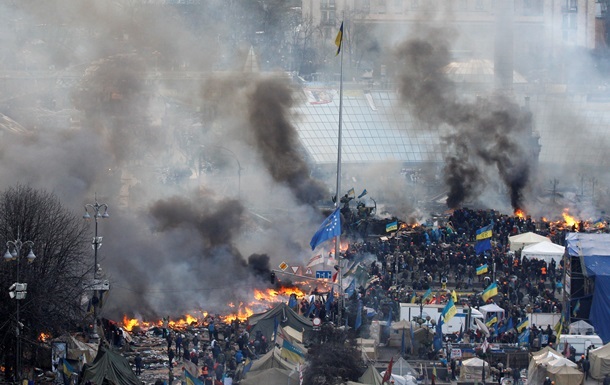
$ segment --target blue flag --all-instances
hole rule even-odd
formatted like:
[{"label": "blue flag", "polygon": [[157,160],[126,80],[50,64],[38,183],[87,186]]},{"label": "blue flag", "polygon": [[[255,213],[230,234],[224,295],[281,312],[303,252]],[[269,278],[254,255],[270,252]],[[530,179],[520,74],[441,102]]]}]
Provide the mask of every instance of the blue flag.
[{"label": "blue flag", "polygon": [[346,294],[348,299],[354,294],[355,290],[355,277],[348,286],[345,291]]},{"label": "blue flag", "polygon": [[310,302],[310,306],[307,312],[306,317],[309,318],[314,311],[315,309],[315,302],[313,296]]},{"label": "blue flag", "polygon": [[476,231],[476,236],[475,253],[480,254],[487,250],[491,250],[491,240],[492,234],[493,224],[484,227]]},{"label": "blue flag", "polygon": [[365,189],[364,189],[361,194],[357,197],[359,199],[366,195],[367,194],[367,190]]},{"label": "blue flag", "polygon": [[443,337],[442,328],[443,323],[444,323],[442,315],[440,316],[439,317],[438,322],[436,326],[436,332],[434,336],[433,343],[433,344],[435,351],[438,351],[442,349],[443,342],[442,341]]},{"label": "blue flag", "polygon": [[184,369],[184,371],[185,381],[186,385],[204,385],[203,381],[202,381],[195,376],[196,375],[191,374],[188,370]]},{"label": "blue flag", "polygon": [[362,323],[362,302],[363,301],[359,300],[357,311],[357,312],[355,323],[355,327],[354,325],[355,330],[358,330]]},{"label": "blue flag", "polygon": [[531,329],[527,328],[518,336],[519,344],[527,345],[529,344],[530,330]]},{"label": "blue flag", "polygon": [[323,221],[321,225],[312,238],[310,242],[310,245],[313,251],[318,245],[328,240],[341,235],[341,228],[340,209],[338,206],[333,213]]}]

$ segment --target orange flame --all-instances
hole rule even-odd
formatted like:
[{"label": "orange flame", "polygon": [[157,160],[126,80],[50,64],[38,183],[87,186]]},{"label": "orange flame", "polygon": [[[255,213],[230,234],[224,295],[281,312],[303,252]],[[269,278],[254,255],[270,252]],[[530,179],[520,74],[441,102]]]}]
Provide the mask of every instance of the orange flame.
[{"label": "orange flame", "polygon": [[126,315],[123,316],[122,325],[125,330],[132,332],[130,331],[132,331],[134,327],[138,326],[139,328],[140,324],[140,321],[136,319],[128,319]]},{"label": "orange flame", "polygon": [[516,209],[514,213],[514,215],[520,218],[520,219],[524,219],[525,218],[525,214],[523,210],[521,209]]},{"label": "orange flame", "polygon": [[47,342],[51,337],[51,335],[47,333],[42,332],[38,337],[38,341],[43,342]]},{"label": "orange flame", "polygon": [[569,210],[565,208],[562,214],[564,221],[567,226],[573,226],[577,223],[577,219],[576,219],[568,214]]}]

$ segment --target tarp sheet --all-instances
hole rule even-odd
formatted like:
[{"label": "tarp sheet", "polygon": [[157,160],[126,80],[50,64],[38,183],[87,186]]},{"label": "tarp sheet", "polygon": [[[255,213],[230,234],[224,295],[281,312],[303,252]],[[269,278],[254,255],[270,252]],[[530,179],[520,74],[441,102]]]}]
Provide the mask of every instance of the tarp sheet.
[{"label": "tarp sheet", "polygon": [[568,252],[571,256],[579,256],[584,267],[583,270],[588,277],[595,277],[595,288],[589,318],[597,333],[601,338],[604,343],[610,342],[610,322],[606,322],[610,317],[610,234],[600,234],[568,233],[566,236],[566,241]]},{"label": "tarp sheet", "polygon": [[607,344],[601,347],[590,351],[589,355],[591,366],[590,370],[590,374],[594,379],[599,380],[603,380],[606,374],[610,374],[610,344]]},{"label": "tarp sheet", "polygon": [[88,381],[98,385],[110,384],[125,385],[141,385],[141,382],[133,371],[126,358],[108,348],[100,346],[96,357],[92,364],[85,365],[81,382],[84,383]]}]

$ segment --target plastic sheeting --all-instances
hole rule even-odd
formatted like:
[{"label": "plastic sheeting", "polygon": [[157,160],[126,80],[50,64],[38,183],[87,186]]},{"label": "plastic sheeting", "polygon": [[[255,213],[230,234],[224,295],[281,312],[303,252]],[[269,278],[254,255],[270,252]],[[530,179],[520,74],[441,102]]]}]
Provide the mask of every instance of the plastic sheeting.
[{"label": "plastic sheeting", "polygon": [[584,266],[583,272],[589,277],[595,277],[595,288],[590,312],[589,319],[595,328],[597,333],[602,339],[604,343],[610,342],[610,324],[608,321],[610,314],[610,234],[596,234],[568,233],[566,236],[566,241],[568,252],[571,256],[580,256],[582,265]]}]

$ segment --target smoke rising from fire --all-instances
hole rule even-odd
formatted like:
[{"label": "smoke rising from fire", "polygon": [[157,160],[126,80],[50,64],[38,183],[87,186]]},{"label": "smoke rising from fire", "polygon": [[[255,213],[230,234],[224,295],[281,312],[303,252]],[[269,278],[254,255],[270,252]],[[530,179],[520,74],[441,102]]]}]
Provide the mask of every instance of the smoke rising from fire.
[{"label": "smoke rising from fire", "polygon": [[418,35],[400,44],[396,51],[399,63],[398,72],[399,92],[402,99],[416,117],[439,130],[447,129],[442,135],[447,147],[447,156],[445,160],[445,181],[449,189],[447,203],[450,208],[460,207],[463,202],[477,197],[480,192],[485,189],[484,167],[493,166],[497,169],[502,180],[508,189],[512,207],[516,209],[522,206],[522,193],[527,184],[531,162],[526,150],[524,136],[528,133],[529,115],[522,112],[518,106],[507,98],[499,95],[474,101],[460,100],[454,84],[443,73],[443,67],[450,63],[451,35],[456,32],[447,29],[429,28],[421,27]]}]

